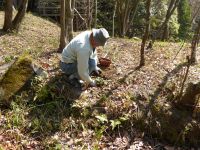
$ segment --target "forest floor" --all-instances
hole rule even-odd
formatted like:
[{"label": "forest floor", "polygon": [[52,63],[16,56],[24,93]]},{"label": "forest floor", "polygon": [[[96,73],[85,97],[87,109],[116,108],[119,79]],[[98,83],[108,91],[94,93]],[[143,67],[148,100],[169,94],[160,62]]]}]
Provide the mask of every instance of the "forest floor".
[{"label": "forest floor", "polygon": [[[24,53],[31,55],[35,63],[42,67],[48,74],[47,78],[34,77],[31,82],[31,87],[23,91],[15,97],[10,109],[0,109],[0,149],[48,149],[52,148],[59,149],[172,149],[176,148],[183,149],[187,149],[186,145],[180,145],[175,142],[171,142],[152,134],[151,127],[148,120],[159,122],[150,117],[139,124],[143,118],[144,114],[148,114],[147,109],[151,102],[158,102],[164,107],[168,107],[169,89],[174,98],[179,93],[186,70],[185,62],[187,62],[186,56],[190,55],[190,44],[182,42],[156,42],[153,49],[145,51],[145,66],[137,70],[140,59],[140,50],[141,40],[137,38],[127,39],[115,38],[111,38],[108,43],[104,48],[97,48],[98,56],[103,56],[108,52],[107,57],[113,61],[108,68],[102,68],[103,71],[101,77],[92,77],[98,81],[98,86],[82,91],[78,88],[74,88],[67,82],[67,78],[59,69],[59,63],[60,55],[57,51],[59,40],[59,27],[54,23],[28,13],[19,32],[6,34],[0,30],[0,75],[3,74],[3,68],[18,56]],[[200,65],[196,64],[195,66],[191,66],[186,83],[200,81]],[[0,12],[0,29],[3,25],[3,12]],[[197,61],[200,62],[200,51],[197,52]],[[141,130],[140,126],[145,125],[145,131]]]}]

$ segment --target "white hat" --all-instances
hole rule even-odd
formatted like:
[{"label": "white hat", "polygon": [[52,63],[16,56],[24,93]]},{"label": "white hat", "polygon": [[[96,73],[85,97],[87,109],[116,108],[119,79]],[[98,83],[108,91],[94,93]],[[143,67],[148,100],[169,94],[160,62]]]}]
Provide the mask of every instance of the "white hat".
[{"label": "white hat", "polygon": [[93,35],[93,37],[96,43],[97,42],[100,46],[104,46],[106,42],[109,38],[110,37],[108,32],[105,28],[101,28],[99,29],[92,29]]}]

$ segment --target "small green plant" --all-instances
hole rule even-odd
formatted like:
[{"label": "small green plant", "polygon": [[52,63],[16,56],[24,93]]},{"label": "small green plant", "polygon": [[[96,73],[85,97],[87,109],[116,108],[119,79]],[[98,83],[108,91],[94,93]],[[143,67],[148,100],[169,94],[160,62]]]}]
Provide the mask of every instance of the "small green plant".
[{"label": "small green plant", "polygon": [[96,128],[95,131],[95,135],[98,141],[102,138],[103,134],[106,130],[108,127],[104,125],[99,128]]},{"label": "small green plant", "polygon": [[14,58],[14,56],[6,56],[4,59],[5,62],[7,63],[11,62]]},{"label": "small green plant", "polygon": [[108,122],[107,116],[104,114],[99,115],[95,116],[101,124],[102,123]]},{"label": "small green plant", "polygon": [[39,132],[37,131],[42,131],[41,126],[40,120],[37,118],[36,118],[32,120],[33,121],[29,123],[29,127],[31,128],[31,133],[33,134]]},{"label": "small green plant", "polygon": [[37,100],[42,101],[48,98],[51,94],[49,88],[49,86],[47,85],[45,85],[45,83],[42,78],[38,76],[39,77],[35,77],[32,81],[31,84],[34,91],[35,91],[35,95],[33,99],[34,101]]},{"label": "small green plant", "polygon": [[105,83],[104,79],[100,77],[98,77],[97,76],[96,81],[97,86],[103,86]]},{"label": "small green plant", "polygon": [[112,129],[113,130],[122,123],[121,122],[119,119],[114,119],[116,120],[110,120]]},{"label": "small green plant", "polygon": [[42,86],[44,87],[40,87],[42,88],[38,91],[37,92],[36,97],[35,95],[34,100],[38,99],[38,100],[42,101],[47,99],[49,96],[50,95],[49,90],[47,86]]}]

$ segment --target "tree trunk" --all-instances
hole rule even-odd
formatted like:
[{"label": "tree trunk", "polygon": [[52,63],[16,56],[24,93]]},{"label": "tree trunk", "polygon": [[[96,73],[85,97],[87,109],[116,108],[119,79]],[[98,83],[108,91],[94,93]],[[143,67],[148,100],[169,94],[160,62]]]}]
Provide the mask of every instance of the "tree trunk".
[{"label": "tree trunk", "polygon": [[130,14],[130,8],[129,10],[130,1],[128,0],[126,0],[125,3],[124,15],[123,20],[122,36],[124,37],[126,33],[128,24],[128,22]]},{"label": "tree trunk", "polygon": [[99,1],[95,0],[95,14],[94,27],[97,28],[97,16],[98,10],[97,12],[98,8],[98,2]]},{"label": "tree trunk", "polygon": [[87,20],[87,28],[90,29],[91,29],[92,17],[91,13],[92,15],[91,8],[91,0],[87,0],[88,6]]},{"label": "tree trunk", "polygon": [[151,0],[147,0],[146,3],[146,23],[145,32],[143,36],[141,47],[141,51],[139,52],[141,52],[140,56],[141,54],[140,65],[138,66],[144,66],[145,64],[144,51],[146,42],[148,38],[150,27],[150,12],[151,4]]},{"label": "tree trunk", "polygon": [[67,35],[66,33],[67,37],[67,40],[68,42],[72,40],[73,38],[73,22],[74,14],[75,0],[69,0],[69,3],[66,4],[66,29]]},{"label": "tree trunk", "polygon": [[129,28],[131,24],[132,24],[135,17],[135,16],[139,2],[141,1],[139,0],[135,0],[134,3],[133,10],[132,8],[132,13],[131,20],[128,26],[128,28]]},{"label": "tree trunk", "polygon": [[191,47],[191,64],[195,64],[196,62],[196,51],[200,38],[200,20],[199,18],[198,24],[193,37]]},{"label": "tree trunk", "polygon": [[131,6],[130,1],[131,0],[125,0],[124,5],[123,3],[124,7],[122,6],[123,7],[122,10],[123,14],[122,12],[122,19],[121,17],[122,21],[121,32],[121,36],[124,37],[125,36],[128,29],[128,25],[130,20],[129,21],[131,11],[130,4]]},{"label": "tree trunk", "polygon": [[60,25],[61,29],[60,38],[60,43],[58,52],[62,52],[62,51],[66,44],[66,30],[65,26],[66,28],[65,23],[65,0],[60,0],[61,7],[60,12]]},{"label": "tree trunk", "polygon": [[166,24],[163,29],[162,41],[167,40],[168,40],[169,36],[169,23],[166,23]]},{"label": "tree trunk", "polygon": [[169,22],[169,21],[171,17],[178,5],[180,1],[181,0],[171,0],[169,5],[168,8],[166,16],[164,21],[161,25],[160,27],[154,35],[153,34],[152,41],[152,47],[155,41],[159,36],[164,27],[166,27]]},{"label": "tree trunk", "polygon": [[116,12],[117,2],[115,2],[115,4],[113,14],[113,26],[112,33],[112,37],[114,37],[115,33],[114,34],[115,28],[115,16]]},{"label": "tree trunk", "polygon": [[5,3],[5,14],[4,19],[5,17],[4,22],[3,30],[5,31],[9,31],[10,30],[12,26],[12,22],[13,10],[12,6],[13,0],[6,0]]},{"label": "tree trunk", "polygon": [[75,0],[71,0],[65,1],[66,0],[61,0],[61,5],[60,20],[61,26],[60,43],[59,50],[57,51],[62,52],[63,49],[66,45],[68,43],[73,39],[73,22],[74,14],[75,4]]},{"label": "tree trunk", "polygon": [[28,1],[29,0],[23,0],[23,1],[20,6],[18,10],[18,12],[13,21],[12,25],[12,29],[16,30],[17,32],[23,19],[25,15],[27,7]]},{"label": "tree trunk", "polygon": [[139,0],[118,0],[116,1],[117,3],[116,14],[118,22],[117,20],[117,23],[119,32],[119,36],[121,37],[124,37],[126,34],[134,18],[138,3],[139,3]]}]

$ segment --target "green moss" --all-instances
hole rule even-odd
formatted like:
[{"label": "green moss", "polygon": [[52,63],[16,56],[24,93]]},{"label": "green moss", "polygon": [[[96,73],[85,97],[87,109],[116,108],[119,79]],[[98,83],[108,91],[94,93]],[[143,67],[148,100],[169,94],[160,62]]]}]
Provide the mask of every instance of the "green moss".
[{"label": "green moss", "polygon": [[10,105],[11,100],[10,99],[13,95],[19,91],[31,77],[33,74],[33,70],[31,66],[32,62],[32,60],[26,56],[22,56],[10,67],[0,82],[0,88],[3,92],[1,93],[3,93],[0,98],[0,103],[4,105]]}]

